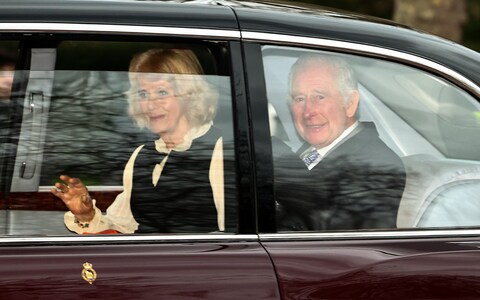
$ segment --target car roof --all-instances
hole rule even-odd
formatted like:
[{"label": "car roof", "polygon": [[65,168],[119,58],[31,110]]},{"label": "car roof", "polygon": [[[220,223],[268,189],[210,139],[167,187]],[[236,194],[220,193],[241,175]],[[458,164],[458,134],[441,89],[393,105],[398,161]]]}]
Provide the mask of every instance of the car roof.
[{"label": "car roof", "polygon": [[300,4],[279,5],[269,2],[249,6],[245,5],[235,7],[235,12],[239,20],[239,25],[242,31],[257,32],[306,37],[351,43],[384,48],[422,57],[453,69],[469,78],[480,86],[480,73],[478,69],[480,62],[480,54],[457,43],[386,20],[341,12],[313,6]]},{"label": "car roof", "polygon": [[236,30],[253,33],[265,33],[298,37],[306,37],[359,44],[395,50],[422,57],[453,69],[469,78],[478,85],[480,81],[480,73],[478,67],[480,60],[479,53],[442,38],[407,28],[391,21],[344,12],[313,5],[290,2],[268,1],[195,0],[181,1],[98,0],[2,0],[0,12],[0,22],[8,23],[12,22],[19,23],[23,22],[66,23],[155,26],[211,29]]},{"label": "car roof", "polygon": [[167,1],[92,0],[5,0],[1,2],[0,17],[1,22],[44,22],[98,24],[123,25],[166,26],[177,26],[197,28],[220,29],[239,29],[234,13],[230,8],[212,3],[200,1],[185,1],[181,2]]}]

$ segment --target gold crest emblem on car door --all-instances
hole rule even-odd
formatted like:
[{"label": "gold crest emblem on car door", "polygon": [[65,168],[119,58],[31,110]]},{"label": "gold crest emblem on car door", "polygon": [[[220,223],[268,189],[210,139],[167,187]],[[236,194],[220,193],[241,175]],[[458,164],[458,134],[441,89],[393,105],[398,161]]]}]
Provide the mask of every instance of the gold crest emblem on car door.
[{"label": "gold crest emblem on car door", "polygon": [[93,266],[91,263],[87,262],[86,261],[83,265],[83,269],[81,273],[82,274],[82,278],[90,284],[91,284],[95,281],[97,277],[97,273],[96,272],[93,268]]}]

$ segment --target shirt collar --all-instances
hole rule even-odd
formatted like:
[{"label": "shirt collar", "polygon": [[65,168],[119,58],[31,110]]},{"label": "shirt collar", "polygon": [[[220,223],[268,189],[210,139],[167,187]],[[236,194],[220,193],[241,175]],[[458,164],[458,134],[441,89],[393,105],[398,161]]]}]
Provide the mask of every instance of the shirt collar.
[{"label": "shirt collar", "polygon": [[204,135],[208,131],[213,124],[209,123],[198,127],[194,127],[189,130],[186,134],[182,143],[176,145],[171,149],[167,148],[165,143],[161,137],[155,141],[155,147],[158,152],[165,153],[170,153],[170,151],[174,151],[181,152],[188,150],[191,146],[193,140]]},{"label": "shirt collar", "polygon": [[[320,155],[320,158],[324,156],[337,145],[343,140],[351,133],[352,133],[354,129],[358,127],[359,123],[357,120],[356,122],[349,127],[338,137],[330,144],[329,145],[319,149],[316,149]],[[313,146],[312,146],[302,153],[300,157],[303,158],[315,149]],[[318,159],[318,160],[310,165],[309,167],[310,171],[321,159]]]}]

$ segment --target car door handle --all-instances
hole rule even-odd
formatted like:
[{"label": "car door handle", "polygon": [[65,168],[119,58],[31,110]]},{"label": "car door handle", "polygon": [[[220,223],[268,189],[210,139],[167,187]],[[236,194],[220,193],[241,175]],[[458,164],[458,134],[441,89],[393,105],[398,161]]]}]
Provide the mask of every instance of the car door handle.
[{"label": "car door handle", "polygon": [[25,161],[23,162],[22,163],[20,173],[21,178],[26,179],[30,179],[34,177],[36,165],[35,161]]},{"label": "car door handle", "polygon": [[[35,115],[35,104],[39,102],[42,103],[43,103],[44,96],[42,91],[31,91],[29,97],[29,108],[31,113]],[[39,105],[39,109],[42,110],[42,105]],[[40,112],[41,114],[41,111]]]}]

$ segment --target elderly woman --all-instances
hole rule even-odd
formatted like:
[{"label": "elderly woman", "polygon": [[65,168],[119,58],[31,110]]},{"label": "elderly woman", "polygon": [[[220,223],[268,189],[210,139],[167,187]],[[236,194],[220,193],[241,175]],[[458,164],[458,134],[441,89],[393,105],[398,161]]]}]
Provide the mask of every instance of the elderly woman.
[{"label": "elderly woman", "polygon": [[79,233],[94,233],[112,230],[123,233],[135,233],[207,232],[224,230],[224,206],[223,149],[222,138],[218,130],[211,125],[215,115],[218,96],[209,86],[202,76],[203,72],[200,64],[192,51],[175,49],[152,49],[135,56],[130,64],[129,70],[130,90],[128,91],[129,113],[140,127],[146,127],[161,138],[157,140],[140,146],[134,151],[125,168],[123,178],[124,191],[120,193],[104,214],[97,208],[86,187],[80,179],[62,175],[51,192],[64,201],[70,211],[65,214],[64,220],[67,227],[72,231]]}]

